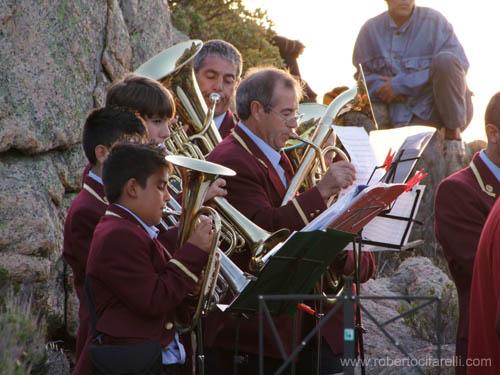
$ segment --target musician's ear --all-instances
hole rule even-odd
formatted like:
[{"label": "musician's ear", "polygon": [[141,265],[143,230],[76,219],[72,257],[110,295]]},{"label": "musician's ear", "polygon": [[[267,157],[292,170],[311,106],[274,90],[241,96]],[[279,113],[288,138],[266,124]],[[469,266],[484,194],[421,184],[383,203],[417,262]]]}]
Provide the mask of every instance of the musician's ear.
[{"label": "musician's ear", "polygon": [[500,129],[496,126],[493,124],[489,124],[488,122],[485,127],[488,143],[490,143],[498,145],[500,144]]},{"label": "musician's ear", "polygon": [[264,113],[264,109],[262,105],[259,101],[258,101],[255,100],[250,103],[250,108],[251,116],[255,118],[256,120],[260,120],[263,113]]},{"label": "musician's ear", "polygon": [[137,198],[138,196],[138,188],[142,188],[138,182],[135,178],[131,178],[125,183],[122,194],[126,197],[129,198]]}]

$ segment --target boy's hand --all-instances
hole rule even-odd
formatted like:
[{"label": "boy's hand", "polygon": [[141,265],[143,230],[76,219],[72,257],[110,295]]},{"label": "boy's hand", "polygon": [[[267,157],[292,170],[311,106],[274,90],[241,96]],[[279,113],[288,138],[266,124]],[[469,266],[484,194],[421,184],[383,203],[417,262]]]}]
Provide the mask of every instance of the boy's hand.
[{"label": "boy's hand", "polygon": [[211,184],[207,192],[204,203],[208,201],[214,197],[218,196],[222,197],[226,195],[227,195],[227,191],[225,187],[226,186],[226,182],[223,178],[218,178]]},{"label": "boy's hand", "polygon": [[198,247],[204,251],[209,253],[214,234],[213,225],[212,219],[204,215],[200,215],[195,226],[190,235],[187,242]]}]

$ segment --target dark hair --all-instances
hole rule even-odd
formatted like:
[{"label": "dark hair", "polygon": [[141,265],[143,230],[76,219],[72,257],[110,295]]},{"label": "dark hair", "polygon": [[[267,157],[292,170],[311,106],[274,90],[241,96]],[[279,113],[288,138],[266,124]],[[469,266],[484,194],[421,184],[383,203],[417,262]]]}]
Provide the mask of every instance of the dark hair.
[{"label": "dark hair", "polygon": [[497,92],[490,100],[487,106],[485,113],[485,125],[488,124],[492,124],[496,126],[496,127],[500,129],[500,92]]},{"label": "dark hair", "polygon": [[97,109],[91,112],[87,118],[83,128],[82,143],[84,152],[90,164],[94,165],[98,162],[95,156],[95,148],[99,145],[110,147],[116,142],[122,140],[130,140],[134,139],[139,142],[144,141],[147,137],[147,131],[145,126],[143,120],[130,111],[118,108],[106,108]]},{"label": "dark hair", "polygon": [[160,83],[147,77],[137,75],[133,74],[129,74],[119,81],[115,83],[108,89],[106,97],[106,106],[110,106],[125,107],[131,110],[139,112],[142,117],[146,116],[151,117],[156,116],[172,118],[175,114],[175,103],[171,93]]},{"label": "dark hair", "polygon": [[283,83],[285,87],[295,90],[297,96],[297,100],[301,99],[303,94],[301,86],[295,77],[286,71],[271,67],[250,68],[245,77],[241,82],[237,90],[236,99],[237,113],[240,119],[245,120],[249,118],[251,114],[250,106],[253,101],[258,101],[264,106],[266,113],[272,109],[274,102],[273,96],[275,88],[279,82]]},{"label": "dark hair", "polygon": [[166,153],[165,149],[156,145],[151,144],[147,145],[143,144],[118,144],[113,147],[103,166],[103,179],[105,194],[110,203],[114,203],[118,201],[122,193],[123,188],[129,179],[135,179],[141,187],[146,188],[147,179],[162,167],[170,168],[169,163],[165,160]]},{"label": "dark hair", "polygon": [[203,66],[205,58],[211,55],[216,55],[228,61],[233,64],[236,68],[236,78],[240,77],[242,70],[242,57],[240,53],[234,45],[225,41],[221,40],[211,40],[204,43],[199,53],[195,56],[194,63],[194,71],[197,73]]}]

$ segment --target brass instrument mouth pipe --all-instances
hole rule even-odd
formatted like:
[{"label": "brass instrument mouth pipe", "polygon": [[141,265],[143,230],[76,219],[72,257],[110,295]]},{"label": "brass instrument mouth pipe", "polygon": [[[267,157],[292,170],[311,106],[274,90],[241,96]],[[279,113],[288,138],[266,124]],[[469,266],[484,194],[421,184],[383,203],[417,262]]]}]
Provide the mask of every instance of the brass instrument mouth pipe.
[{"label": "brass instrument mouth pipe", "polygon": [[169,215],[180,216],[182,212],[183,211],[179,211],[169,208],[170,207],[165,207],[164,209],[163,207],[163,212],[165,215]]},{"label": "brass instrument mouth pipe", "polygon": [[318,158],[319,158],[320,163],[322,172],[325,173],[327,169],[326,165],[321,148],[313,142],[301,137],[294,132],[292,132],[290,136],[292,139],[300,141],[308,145],[314,149]]}]

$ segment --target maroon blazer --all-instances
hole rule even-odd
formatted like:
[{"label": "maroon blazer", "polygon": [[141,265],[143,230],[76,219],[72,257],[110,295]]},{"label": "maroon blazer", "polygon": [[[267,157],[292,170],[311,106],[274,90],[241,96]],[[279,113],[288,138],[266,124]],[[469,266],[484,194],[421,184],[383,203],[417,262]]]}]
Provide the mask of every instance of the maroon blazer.
[{"label": "maroon blazer", "polygon": [[[281,203],[286,190],[274,168],[256,144],[237,126],[231,135],[224,139],[209,155],[208,160],[229,167],[237,172],[236,176],[226,178],[228,193],[227,198],[229,202],[259,226],[269,231],[273,231],[283,228],[287,228],[291,230],[300,230],[312,219],[327,208],[317,188],[313,188],[298,195],[282,208]],[[216,333],[207,331],[207,345],[233,349],[236,323],[221,314],[216,314],[223,323]],[[240,350],[253,353],[258,353],[257,333],[259,320],[255,317],[240,323]],[[342,327],[339,332],[336,327],[343,324],[341,310],[335,319],[329,322],[323,332],[324,336],[333,349],[337,342],[343,342]],[[290,352],[292,333],[290,316],[281,316],[275,320],[286,349]],[[363,253],[361,278],[365,281],[371,276],[374,270],[374,256],[370,253]],[[264,334],[266,356],[281,358],[272,339],[271,331],[266,328]],[[250,253],[247,251],[232,255],[232,259],[243,271],[249,271]],[[353,256],[349,253],[345,265],[332,265],[347,274],[351,274],[353,270]],[[206,325],[215,328],[216,323]]]},{"label": "maroon blazer", "polygon": [[236,126],[237,122],[235,115],[229,110],[228,110],[219,128],[219,132],[221,136],[222,139],[226,138],[231,132],[231,130]]},{"label": "maroon blazer", "polygon": [[500,268],[500,202],[497,200],[487,219],[479,241],[474,266],[470,300],[470,313],[468,358],[479,359],[488,358],[492,363],[482,366],[471,366],[467,368],[467,374],[500,374],[500,272],[497,272]]},{"label": "maroon blazer", "polygon": [[[177,311],[182,301],[194,288],[209,255],[194,245],[186,244],[171,257],[158,240],[152,240],[139,222],[130,214],[116,205],[110,205],[95,230],[87,265],[87,275],[90,279],[98,317],[96,329],[105,335],[106,342],[116,344],[146,341],[158,341],[164,347],[168,346],[174,338],[174,323]],[[83,352],[75,369],[75,374],[88,374],[91,367],[87,349],[90,339],[88,338]]]},{"label": "maroon blazer", "polygon": [[[461,355],[464,363],[467,352],[467,335],[469,320],[469,310],[470,288],[472,277],[474,260],[479,239],[485,221],[497,197],[500,193],[500,185],[495,177],[481,159],[477,152],[469,166],[453,174],[442,181],[437,190],[435,202],[435,231],[436,237],[443,249],[453,279],[457,287],[460,313],[456,343],[456,348],[457,355]],[[465,374],[465,367],[456,367],[457,374]]]},{"label": "maroon blazer", "polygon": [[73,273],[75,291],[80,302],[78,314],[79,318],[79,326],[77,334],[76,353],[76,359],[77,361],[86,340],[88,328],[88,316],[84,291],[84,283],[87,259],[94,230],[100,219],[106,210],[107,204],[104,194],[103,186],[90,177],[86,173],[83,179],[83,188],[72,202],[67,214],[64,230],[63,257],[72,269]]}]

